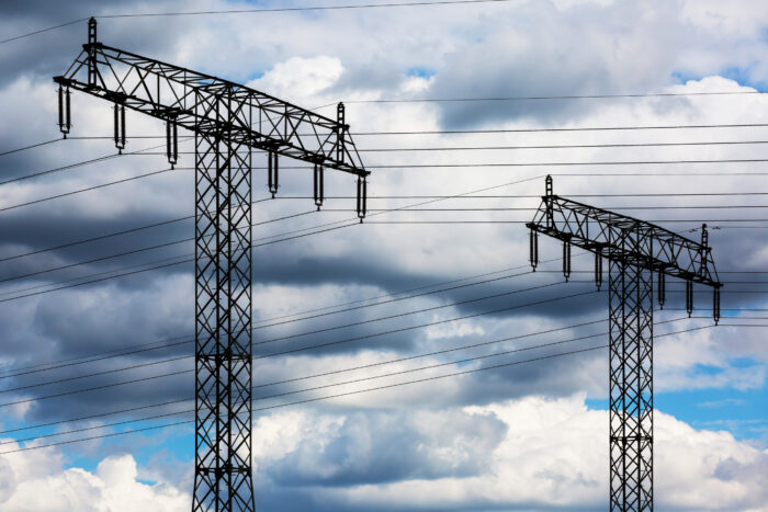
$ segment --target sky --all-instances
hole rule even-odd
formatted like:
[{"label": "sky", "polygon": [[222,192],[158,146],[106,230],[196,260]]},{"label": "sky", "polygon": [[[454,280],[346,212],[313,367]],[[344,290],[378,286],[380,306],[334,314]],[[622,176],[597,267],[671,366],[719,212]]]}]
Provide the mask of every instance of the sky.
[{"label": "sky", "polygon": [[[178,169],[166,171],[163,123],[128,111],[127,149],[120,157],[112,142],[111,104],[73,92],[71,138],[59,140],[54,76],[65,72],[88,39],[85,21],[11,41],[5,39],[91,16],[97,16],[100,42],[236,82],[333,117],[337,101],[345,101],[351,133],[370,175],[367,221],[355,224],[353,176],[327,171],[322,212],[311,202],[311,172],[283,160],[278,199],[269,199],[264,154],[253,155],[253,273],[254,365],[253,465],[256,505],[261,511],[544,511],[605,510],[608,498],[608,414],[607,293],[594,287],[592,256],[574,249],[572,279],[564,282],[560,243],[541,237],[539,271],[530,272],[526,227],[540,202],[546,174],[553,175],[555,193],[653,222],[698,241],[705,221],[723,288],[721,326],[713,326],[711,290],[696,286],[693,317],[686,315],[683,282],[669,278],[666,306],[654,312],[655,498],[659,511],[768,511],[768,347],[763,336],[768,282],[764,152],[768,139],[768,75],[768,10],[758,1],[514,0],[479,4],[117,18],[108,15],[388,3],[380,0],[103,2],[5,1],[0,9],[0,506],[3,511],[180,511],[190,509],[194,462],[193,398],[194,266],[188,261],[194,252],[194,144],[182,129]],[[575,131],[570,128],[682,127],[689,128]],[[334,221],[347,227],[295,238]],[[486,101],[413,101],[470,98]]]}]

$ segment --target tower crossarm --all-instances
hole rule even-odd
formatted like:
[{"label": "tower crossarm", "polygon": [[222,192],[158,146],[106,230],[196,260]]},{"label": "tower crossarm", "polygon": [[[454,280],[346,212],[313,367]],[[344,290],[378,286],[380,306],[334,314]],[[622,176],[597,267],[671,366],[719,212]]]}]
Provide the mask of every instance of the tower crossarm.
[{"label": "tower crossarm", "polygon": [[527,226],[533,231],[547,235],[600,255],[612,261],[620,260],[640,267],[716,288],[721,287],[712,256],[710,247],[679,235],[654,224],[585,204],[552,194],[542,196],[542,202],[533,219]]},{"label": "tower crossarm", "polygon": [[125,107],[180,126],[207,137],[225,137],[232,142],[267,151],[363,177],[369,174],[365,169],[341,113],[339,119],[334,120],[266,94],[233,82],[142,56],[96,42],[89,42],[65,74],[54,78],[55,82],[66,88],[76,89]]}]

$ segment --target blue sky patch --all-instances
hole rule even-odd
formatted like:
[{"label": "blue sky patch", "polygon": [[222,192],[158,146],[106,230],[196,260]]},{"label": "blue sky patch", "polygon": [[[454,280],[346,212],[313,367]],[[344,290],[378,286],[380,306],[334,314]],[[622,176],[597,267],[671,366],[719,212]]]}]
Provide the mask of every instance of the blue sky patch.
[{"label": "blue sky patch", "polygon": [[435,69],[427,67],[412,67],[407,70],[407,76],[412,77],[416,77],[426,79],[428,79],[436,75],[437,71]]}]

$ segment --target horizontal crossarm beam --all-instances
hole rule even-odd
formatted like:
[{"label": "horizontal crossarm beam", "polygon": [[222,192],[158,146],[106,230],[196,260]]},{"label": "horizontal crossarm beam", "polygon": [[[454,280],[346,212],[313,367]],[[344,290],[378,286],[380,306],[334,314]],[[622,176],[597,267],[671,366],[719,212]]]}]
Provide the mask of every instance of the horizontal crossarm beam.
[{"label": "horizontal crossarm beam", "polygon": [[227,133],[235,144],[273,152],[289,157],[364,177],[370,173],[365,169],[348,130],[348,125],[310,111],[263,93],[232,82],[94,42],[83,45],[84,49],[65,74],[53,79],[62,86],[79,90],[168,122],[172,122],[203,136]]},{"label": "horizontal crossarm beam", "polygon": [[707,245],[696,242],[654,224],[585,204],[552,194],[548,186],[548,194],[542,197],[542,202],[533,219],[527,226],[532,230],[569,243],[612,260],[627,262],[643,269],[647,269],[717,288],[721,287],[710,249]]}]

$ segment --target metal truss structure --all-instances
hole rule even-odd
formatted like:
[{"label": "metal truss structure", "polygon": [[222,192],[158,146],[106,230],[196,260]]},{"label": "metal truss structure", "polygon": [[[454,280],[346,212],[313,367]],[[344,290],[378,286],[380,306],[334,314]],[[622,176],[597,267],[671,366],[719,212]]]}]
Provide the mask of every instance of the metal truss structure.
[{"label": "metal truss structure", "polygon": [[690,317],[693,307],[693,282],[714,288],[713,311],[715,322],[719,321],[720,289],[722,285],[718,278],[708,241],[706,225],[702,227],[702,242],[698,243],[653,224],[557,196],[553,192],[552,177],[546,178],[546,194],[532,222],[526,225],[530,230],[530,260],[535,271],[538,261],[538,232],[563,241],[563,270],[567,280],[571,271],[570,260],[571,245],[595,253],[595,278],[598,288],[602,283],[602,258],[609,261],[609,319],[610,511],[653,511],[653,344],[654,274],[658,275],[658,299],[662,307],[665,300],[665,276],[672,276],[686,280],[686,306]]},{"label": "metal truss structure", "polygon": [[251,456],[251,381],[252,367],[251,344],[251,258],[252,150],[262,150],[268,153],[268,186],[274,197],[278,190],[279,155],[310,163],[314,169],[315,204],[320,208],[324,198],[324,167],[358,176],[357,214],[362,221],[366,213],[366,171],[351,138],[343,104],[339,104],[335,120],[323,116],[239,84],[106,46],[98,42],[96,20],[89,20],[88,43],[66,73],[53,79],[59,86],[59,126],[65,137],[71,129],[70,90],[78,90],[114,103],[115,145],[121,152],[126,143],[125,108],[166,121],[167,157],[172,169],[178,160],[178,126],[195,133],[196,219],[195,223],[196,263],[196,449],[193,512],[255,511]]}]

